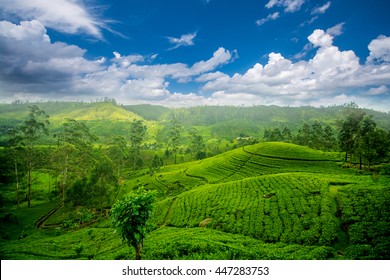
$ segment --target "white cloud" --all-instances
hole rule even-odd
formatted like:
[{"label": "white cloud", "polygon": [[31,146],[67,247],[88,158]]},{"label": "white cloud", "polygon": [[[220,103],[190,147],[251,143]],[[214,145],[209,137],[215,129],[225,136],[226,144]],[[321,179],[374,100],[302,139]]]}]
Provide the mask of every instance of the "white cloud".
[{"label": "white cloud", "polygon": [[213,53],[213,57],[206,61],[200,61],[194,64],[190,69],[190,74],[191,76],[196,75],[210,71],[220,66],[230,62],[235,59],[237,55],[236,51],[231,52],[221,47],[216,51]]},{"label": "white cloud", "polygon": [[333,38],[331,35],[327,34],[322,30],[320,29],[316,29],[308,38],[309,41],[316,47],[327,47],[331,46],[333,42]]},{"label": "white cloud", "polygon": [[195,79],[198,82],[206,82],[218,79],[218,78],[227,77],[229,76],[219,71],[216,72],[213,72],[200,75],[199,77]]},{"label": "white cloud", "polygon": [[[169,90],[169,83],[166,79],[173,79],[179,82],[186,82],[197,76],[201,75],[201,80],[205,78],[204,74],[234,60],[236,53],[235,51],[231,52],[222,48],[218,48],[210,59],[194,63],[191,67],[185,64],[180,63],[168,64],[140,65],[140,61],[146,63],[145,59],[138,58],[138,56],[123,56],[116,52],[114,54],[115,58],[111,59],[113,63],[101,71],[92,73],[77,81],[74,88],[75,91],[80,93],[89,92],[100,92],[101,95],[110,95],[118,93],[117,99],[128,102],[138,100],[138,102],[142,101],[155,102],[173,102],[172,94]],[[175,93],[175,99],[181,98],[181,104],[183,104],[185,95],[181,96],[180,93]],[[211,78],[215,78],[216,74],[211,74]],[[129,63],[123,63],[124,60]]]},{"label": "white cloud", "polygon": [[[384,93],[388,92],[388,86],[390,82],[390,64],[372,65],[374,64],[361,65],[358,58],[353,51],[340,51],[333,43],[333,37],[321,30],[315,30],[307,39],[318,49],[313,57],[307,61],[302,60],[295,63],[285,58],[279,53],[269,53],[268,62],[264,65],[257,63],[243,74],[225,75],[218,73],[213,81],[211,73],[206,76],[210,79],[203,79],[208,82],[201,88],[205,92],[212,92],[212,98],[216,93],[219,98],[227,98],[227,100],[233,100],[238,97],[244,98],[246,105],[255,104],[298,105],[306,104],[317,105],[343,103],[356,99],[360,104],[383,109],[382,104],[373,104],[365,93],[367,85],[372,87],[370,94],[376,94],[388,99]],[[382,45],[376,49],[381,53]]]},{"label": "white cloud", "polygon": [[381,95],[385,94],[389,92],[389,88],[386,86],[385,85],[381,85],[381,86],[373,88],[370,89],[369,92],[370,95]]},{"label": "white cloud", "polygon": [[375,39],[369,44],[368,49],[370,50],[370,54],[366,61],[369,63],[390,63],[390,37],[387,37],[382,35]]},{"label": "white cloud", "polygon": [[92,60],[88,60],[84,58],[85,51],[77,46],[58,42],[52,43],[48,35],[44,26],[36,19],[31,21],[23,21],[18,25],[5,21],[0,21],[0,63],[2,66],[0,69],[0,79],[6,85],[11,87],[13,91],[17,90],[21,90],[26,87],[31,91],[42,90],[42,84],[46,84],[48,90],[59,89],[75,77],[94,71],[98,71],[105,59]]},{"label": "white cloud", "polygon": [[52,0],[48,1],[44,0],[0,0],[0,9],[9,15],[16,16],[20,19],[25,20],[30,20],[35,19],[42,23],[46,27],[54,29],[60,32],[71,34],[85,33],[99,39],[103,38],[101,31],[102,28],[109,29],[104,21],[93,15],[83,4],[82,0]]},{"label": "white cloud", "polygon": [[197,35],[197,33],[195,32],[193,33],[185,34],[183,35],[179,38],[171,37],[167,37],[167,38],[172,45],[173,43],[173,46],[168,50],[172,50],[178,48],[182,46],[193,46],[194,44],[194,40]]},{"label": "white cloud", "polygon": [[342,34],[343,33],[343,29],[345,24],[345,22],[341,22],[343,23],[336,24],[335,26],[331,27],[326,30],[326,33],[332,36],[338,36]]},{"label": "white cloud", "polygon": [[275,20],[279,18],[279,12],[274,12],[276,13],[270,14],[265,18],[257,20],[256,23],[259,27],[260,26],[269,21]]},{"label": "white cloud", "polygon": [[315,15],[318,14],[323,14],[328,10],[331,5],[331,1],[328,1],[328,2],[321,6],[317,7],[312,10],[311,14]]},{"label": "white cloud", "polygon": [[275,6],[282,7],[283,7],[285,12],[295,12],[300,10],[302,5],[304,4],[305,0],[271,0],[264,6],[269,9],[275,7]]},{"label": "white cloud", "polygon": [[[352,50],[342,51],[333,44],[333,37],[330,31],[316,30],[308,37],[308,46],[316,52],[310,59],[293,61],[276,52],[269,53],[267,63],[257,63],[242,73],[226,74],[220,67],[235,60],[238,52],[219,48],[207,59],[196,62],[192,65],[182,63],[160,64],[156,63],[156,54],[148,55],[113,53],[112,57],[100,57],[94,60],[85,59],[86,51],[76,46],[58,42],[51,42],[43,24],[36,20],[15,24],[5,21],[0,22],[0,94],[3,101],[26,97],[30,100],[49,99],[92,99],[103,96],[111,96],[124,103],[151,103],[170,106],[221,105],[225,104],[236,105],[270,104],[295,106],[302,105],[326,105],[356,101],[359,105],[374,107],[384,110],[389,101],[390,71],[388,37],[381,36],[369,43],[370,55],[365,64],[360,64],[359,59]],[[200,83],[198,92],[176,92],[172,89],[176,82]],[[374,99],[380,101],[375,104]]]}]

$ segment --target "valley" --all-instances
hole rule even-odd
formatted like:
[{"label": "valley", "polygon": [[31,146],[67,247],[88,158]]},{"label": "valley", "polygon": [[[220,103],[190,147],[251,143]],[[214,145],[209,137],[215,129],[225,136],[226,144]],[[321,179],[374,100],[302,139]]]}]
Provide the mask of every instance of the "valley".
[{"label": "valley", "polygon": [[[1,151],[3,174],[1,178],[1,259],[134,259],[134,252],[122,240],[110,222],[110,209],[114,202],[133,192],[143,189],[157,193],[154,209],[148,224],[149,233],[143,241],[143,259],[165,260],[178,259],[202,260],[211,259],[275,259],[279,260],[366,259],[390,259],[390,192],[389,151],[381,158],[367,159],[348,150],[349,158],[345,159],[345,151],[338,147],[338,136],[334,134],[334,149],[317,149],[295,143],[296,135],[304,135],[301,127],[305,124],[327,124],[336,132],[342,116],[339,108],[316,109],[312,108],[273,108],[278,116],[258,117],[263,108],[229,108],[205,114],[207,108],[188,109],[152,108],[143,112],[105,102],[96,104],[75,104],[61,107],[57,104],[42,104],[50,119],[50,134],[60,135],[66,117],[76,121],[66,123],[78,137],[77,141],[70,136],[62,138],[43,135],[36,143],[34,167],[31,171],[31,208],[27,204],[28,170],[24,170],[23,145],[13,151],[21,151],[20,157],[12,157],[12,147],[4,145]],[[13,109],[1,115],[2,131],[19,124],[27,114],[27,106],[20,104],[20,111]],[[265,141],[264,130],[279,128],[281,132],[285,126],[291,130],[291,140]],[[138,120],[142,122],[145,133],[139,148],[131,142],[131,130]],[[390,117],[385,113],[376,112],[378,127],[388,129]],[[172,141],[175,124],[171,120],[173,115],[181,127],[180,142]],[[225,117],[229,112],[236,115],[235,124],[246,123],[251,125],[235,125]],[[95,141],[89,141],[81,132],[99,136]],[[15,182],[15,167],[20,164],[19,174]],[[84,123],[88,131],[72,124]],[[290,109],[295,111],[296,120],[288,113]],[[14,190],[17,181],[20,186],[19,194]],[[4,144],[8,136],[3,134],[1,138]],[[125,145],[120,145],[119,137],[123,137]],[[17,195],[21,196],[19,208],[17,204]],[[3,110],[11,105],[1,105]],[[64,144],[56,143],[60,138]],[[301,115],[307,116],[302,122]]]}]

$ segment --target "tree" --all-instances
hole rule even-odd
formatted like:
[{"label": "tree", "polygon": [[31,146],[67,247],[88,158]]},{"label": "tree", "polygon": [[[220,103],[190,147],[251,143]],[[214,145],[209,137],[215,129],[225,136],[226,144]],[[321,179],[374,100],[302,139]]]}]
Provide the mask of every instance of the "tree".
[{"label": "tree", "polygon": [[95,189],[91,190],[93,194],[97,197],[101,215],[103,212],[103,204],[105,197],[107,201],[110,201],[111,193],[112,195],[111,187],[117,185],[117,178],[114,173],[114,167],[112,162],[107,156],[103,155],[97,162],[93,170],[92,169],[91,177],[92,185]]},{"label": "tree", "polygon": [[292,141],[292,136],[291,131],[288,127],[284,127],[284,128],[282,132],[283,141],[289,142]]},{"label": "tree", "polygon": [[[6,133],[9,137],[8,142],[7,140],[6,145],[8,149],[6,149],[8,152],[11,151],[13,160],[13,170],[15,182],[15,186],[17,197],[17,208],[21,207],[20,206],[20,195],[19,180],[21,172],[20,173],[21,166],[23,166],[21,163],[21,154],[24,152],[22,147],[20,146],[21,138],[19,134],[18,136],[18,129],[13,128],[9,128],[6,132]],[[2,168],[3,173],[5,170],[5,168]]]},{"label": "tree", "polygon": [[54,168],[58,170],[60,179],[60,186],[62,193],[63,201],[65,201],[65,192],[69,185],[68,174],[72,169],[75,173],[79,173],[80,177],[88,176],[88,167],[93,166],[94,157],[92,151],[92,145],[98,138],[90,132],[88,127],[83,123],[76,120],[67,118],[65,122],[62,124],[62,128],[59,133],[54,135],[58,141],[58,146],[54,154]]},{"label": "tree", "polygon": [[376,152],[375,150],[374,143],[376,136],[375,134],[376,124],[372,117],[365,114],[359,124],[357,135],[357,150],[359,154],[359,169],[362,170],[362,157],[366,158],[368,165],[368,169],[370,169],[370,165],[372,161],[375,157]]},{"label": "tree", "polygon": [[348,108],[346,118],[341,122],[339,132],[339,142],[341,150],[345,153],[345,161],[348,161],[348,154],[350,158],[350,163],[352,160],[352,155],[356,150],[358,142],[359,136],[358,138],[359,124],[365,115],[365,112],[361,110],[353,108]]},{"label": "tree", "polygon": [[115,165],[117,169],[117,176],[119,179],[120,175],[120,171],[125,161],[128,156],[128,152],[127,143],[124,137],[122,136],[118,136],[114,137],[107,151],[107,153],[108,157],[112,160]]},{"label": "tree", "polygon": [[129,194],[114,204],[111,210],[111,217],[112,225],[116,227],[124,240],[126,240],[129,247],[132,246],[135,250],[135,259],[140,260],[142,256],[143,241],[148,231],[147,222],[152,213],[156,192],[146,191],[142,188],[137,191],[137,192]]},{"label": "tree", "polygon": [[159,172],[160,168],[163,164],[163,160],[161,158],[158,154],[155,154],[151,163],[150,168],[151,174],[153,174],[155,172]]},{"label": "tree", "polygon": [[190,131],[191,139],[190,150],[191,152],[197,160],[202,159],[206,157],[206,151],[205,153],[206,146],[204,142],[203,138],[194,127]]},{"label": "tree", "polygon": [[135,171],[138,161],[139,163],[140,158],[141,146],[145,136],[146,132],[147,129],[142,120],[133,120],[133,121],[130,125],[130,133],[129,137],[130,143],[130,151],[131,157],[133,161],[133,168]]},{"label": "tree", "polygon": [[22,124],[18,129],[19,138],[23,146],[25,146],[25,160],[27,168],[27,180],[28,194],[27,192],[28,208],[32,207],[31,206],[31,196],[32,176],[32,172],[36,164],[35,149],[35,145],[36,141],[40,138],[42,134],[48,135],[48,131],[47,127],[50,123],[48,120],[49,116],[45,112],[45,111],[34,105],[29,107],[30,111],[27,117]]},{"label": "tree", "polygon": [[301,129],[298,130],[298,133],[295,140],[296,144],[305,146],[309,146],[311,139],[311,129],[309,124],[305,122]]},{"label": "tree", "polygon": [[330,151],[330,150],[334,150],[336,147],[336,140],[335,138],[333,129],[328,125],[325,126],[323,137],[324,135],[324,146],[325,150]]},{"label": "tree", "polygon": [[182,131],[183,129],[181,125],[177,120],[175,117],[171,122],[171,125],[168,137],[168,150],[170,150],[174,155],[174,162],[176,165],[177,161],[177,152],[178,152],[181,141],[181,137]]},{"label": "tree", "polygon": [[311,128],[310,139],[309,143],[309,147],[316,149],[323,149],[324,145],[323,146],[324,132],[321,123],[317,121],[316,121],[312,124]]}]

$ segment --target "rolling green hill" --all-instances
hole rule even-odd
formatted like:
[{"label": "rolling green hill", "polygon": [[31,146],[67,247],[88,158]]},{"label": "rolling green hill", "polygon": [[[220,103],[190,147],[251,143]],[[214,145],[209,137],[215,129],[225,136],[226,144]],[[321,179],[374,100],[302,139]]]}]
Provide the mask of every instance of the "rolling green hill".
[{"label": "rolling green hill", "polygon": [[[389,177],[374,182],[370,176],[356,175],[349,170],[344,170],[337,164],[335,155],[321,152],[295,145],[282,143],[262,143],[237,149],[209,159],[186,164],[164,167],[162,171],[152,176],[147,174],[124,181],[122,189],[123,194],[140,186],[158,190],[159,198],[152,220],[156,227],[145,242],[145,259],[300,259],[389,258],[390,210],[389,206],[390,192]],[[34,230],[30,227],[24,239],[2,242],[1,255],[3,259],[114,259],[131,258],[131,254],[109,227],[108,221],[100,218],[85,229],[77,224],[77,211],[66,213],[70,209],[56,213],[51,218],[54,228]],[[72,228],[65,230],[59,222],[73,220]],[[28,209],[12,212],[17,216],[23,217],[23,210],[27,214]],[[32,224],[38,219],[38,215],[22,223]],[[11,224],[10,230],[16,226]]]},{"label": "rolling green hill", "polygon": [[[238,148],[205,159],[174,165],[164,165],[158,172],[151,174],[148,169],[134,171],[126,167],[121,170],[119,198],[124,195],[141,187],[157,191],[158,197],[151,221],[153,225],[152,231],[144,242],[144,259],[390,259],[390,179],[388,175],[371,173],[342,167],[343,154],[333,152],[324,152],[289,143],[267,142]],[[126,259],[133,258],[133,250],[129,250],[110,226],[108,216],[98,214],[95,210],[69,204],[57,211],[44,223],[42,228],[36,228],[37,222],[60,204],[58,200],[48,201],[45,195],[55,179],[43,170],[42,174],[36,173],[36,185],[33,208],[29,209],[23,204],[21,208],[2,209],[0,228],[0,255],[2,259]],[[87,124],[102,137],[125,134],[131,117],[142,118],[112,103],[75,105],[73,109],[67,108],[59,109],[57,103],[46,108],[52,116],[54,125],[58,126],[64,117],[76,117]],[[15,195],[14,186],[0,185],[3,198],[12,199]],[[145,121],[150,129],[154,126],[150,139],[157,136],[162,126],[159,122]],[[4,112],[7,119],[13,114],[18,119],[15,112]],[[209,133],[208,126],[200,126]],[[163,111],[160,116],[170,113]],[[15,111],[22,115],[23,110]]]}]

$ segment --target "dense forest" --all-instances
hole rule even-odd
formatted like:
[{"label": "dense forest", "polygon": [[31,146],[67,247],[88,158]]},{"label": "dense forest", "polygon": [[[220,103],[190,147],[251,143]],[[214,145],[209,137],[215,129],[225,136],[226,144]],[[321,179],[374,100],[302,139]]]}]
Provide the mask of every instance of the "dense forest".
[{"label": "dense forest", "polygon": [[[143,246],[143,258],[156,259],[388,259],[390,255],[390,114],[358,108],[356,104],[317,108],[299,107],[255,106],[251,107],[215,106],[176,108],[148,105],[120,105],[114,100],[106,98],[96,102],[45,102],[33,103],[17,101],[10,104],[0,104],[0,159],[1,259],[25,258],[62,259],[107,259],[140,258]],[[119,235],[107,234],[111,227],[121,228],[124,240],[136,251],[130,251],[123,246]],[[130,218],[126,206],[140,214]],[[77,237],[84,243],[75,243]],[[127,225],[129,219],[135,224]]]}]

